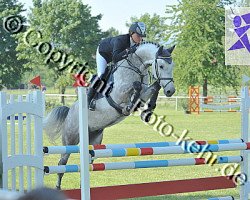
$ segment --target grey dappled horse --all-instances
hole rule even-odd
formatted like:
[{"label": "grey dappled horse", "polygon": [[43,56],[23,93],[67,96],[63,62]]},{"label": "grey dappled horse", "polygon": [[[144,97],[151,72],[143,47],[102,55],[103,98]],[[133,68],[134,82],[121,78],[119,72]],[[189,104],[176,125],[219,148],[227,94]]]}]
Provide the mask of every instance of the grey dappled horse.
[{"label": "grey dappled horse", "polygon": [[[138,47],[135,53],[128,56],[128,58],[118,62],[116,66],[118,68],[113,72],[114,80],[114,85],[110,95],[110,96],[117,106],[124,109],[121,111],[126,111],[125,107],[131,104],[131,98],[135,92],[135,83],[140,83],[141,87],[139,91],[139,98],[144,102],[148,101],[155,91],[155,85],[153,84],[149,85],[149,75],[154,81],[158,81],[163,90],[165,95],[169,97],[173,95],[175,91],[173,80],[173,68],[174,64],[171,58],[171,54],[174,48],[164,49],[157,44],[149,42],[143,42]],[[44,128],[49,137],[54,139],[61,135],[62,135],[62,145],[77,145],[79,142],[79,135],[78,104],[77,100],[71,107],[61,106],[53,109],[44,120]],[[101,98],[96,101],[96,107],[95,111],[88,111],[89,121],[89,144],[99,144],[102,142],[103,134],[103,130],[108,127],[118,123],[124,119],[129,113],[124,114],[120,112],[112,106],[110,104],[107,98]],[[70,154],[62,154],[58,165],[66,165],[69,158]],[[58,174],[58,179],[57,188],[61,189],[61,181],[63,174]],[[166,57],[166,51],[168,55]],[[148,73],[151,69],[151,73]]]}]

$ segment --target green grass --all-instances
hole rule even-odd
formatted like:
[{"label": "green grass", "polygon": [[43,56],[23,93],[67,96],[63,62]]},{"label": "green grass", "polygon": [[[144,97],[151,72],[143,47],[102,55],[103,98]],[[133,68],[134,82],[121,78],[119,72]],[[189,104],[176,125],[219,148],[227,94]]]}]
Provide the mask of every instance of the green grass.
[{"label": "green grass", "polygon": [[[165,115],[165,121],[172,125],[174,128],[174,134],[181,135],[182,131],[186,129],[189,130],[188,136],[195,140],[229,139],[240,138],[240,113],[205,113],[198,115],[194,114],[188,115],[180,111],[170,111],[166,109],[166,107],[161,106],[156,109],[156,115]],[[185,179],[216,176],[221,176],[215,169],[223,165],[216,165],[214,166],[196,166],[180,167],[158,168],[147,169],[125,170],[118,170],[99,172],[91,172],[91,187],[140,183],[155,182],[160,181]],[[172,137],[164,137],[154,130],[152,126],[146,125],[142,122],[138,116],[130,116],[125,120],[118,124],[105,130],[103,143],[132,143],[141,142],[164,141],[176,141],[176,139]],[[175,195],[169,195],[157,197],[140,198],[143,199],[167,199],[171,200],[178,199],[206,199],[210,197],[225,196],[231,195],[238,197],[238,189],[229,189],[227,190],[210,191],[190,193]],[[188,155],[175,155],[153,156],[99,159],[95,162],[129,161],[131,160],[164,159],[173,159],[180,158],[195,157],[195,155],[186,154]],[[65,189],[79,188],[80,182],[80,173],[70,173],[63,176],[62,188]],[[45,165],[57,165],[60,156],[52,155],[45,157]],[[45,184],[51,187],[55,187],[57,178],[57,175],[45,176]],[[69,160],[68,164],[74,164],[79,163],[79,155],[74,155],[72,154]],[[216,155],[239,155],[239,152],[224,152],[222,153],[216,153]],[[44,145],[51,145],[45,135],[44,140]],[[60,140],[58,140],[56,145],[60,145]]]}]

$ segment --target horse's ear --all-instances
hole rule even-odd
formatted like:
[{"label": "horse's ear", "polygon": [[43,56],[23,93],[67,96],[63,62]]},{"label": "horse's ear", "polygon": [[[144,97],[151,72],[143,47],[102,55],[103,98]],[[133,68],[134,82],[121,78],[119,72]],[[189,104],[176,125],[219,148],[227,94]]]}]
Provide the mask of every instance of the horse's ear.
[{"label": "horse's ear", "polygon": [[158,50],[156,54],[156,58],[157,57],[162,54],[163,48],[163,46],[161,46]]},{"label": "horse's ear", "polygon": [[173,46],[168,49],[167,49],[171,55],[174,49],[175,49],[175,45]]}]

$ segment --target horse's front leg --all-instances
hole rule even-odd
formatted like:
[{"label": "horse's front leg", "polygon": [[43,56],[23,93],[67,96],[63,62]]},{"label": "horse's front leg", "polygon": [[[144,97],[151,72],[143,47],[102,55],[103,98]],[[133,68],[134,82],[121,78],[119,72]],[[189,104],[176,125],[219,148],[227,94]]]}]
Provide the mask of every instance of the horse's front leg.
[{"label": "horse's front leg", "polygon": [[[158,97],[159,91],[161,87],[158,82],[153,83],[150,87],[146,88],[144,92],[142,93],[140,98],[143,103],[144,103],[143,105],[147,102],[148,102],[147,107],[147,108],[142,110],[141,113],[141,119],[146,122],[149,122],[150,118],[153,113],[153,109],[154,110],[156,106],[156,102]],[[149,102],[147,101],[149,100]]]},{"label": "horse's front leg", "polygon": [[157,99],[160,88],[159,84],[157,83],[159,82],[155,82],[155,83],[149,86],[150,87],[144,86],[144,87],[141,93],[140,98],[141,102],[145,104],[147,101],[148,103],[149,98],[151,100],[152,98]]},{"label": "horse's front leg", "polygon": [[141,89],[142,91],[142,86],[140,82],[139,81],[135,81],[134,83],[133,81],[133,93],[130,100],[129,104],[123,108],[123,114],[127,116],[133,112],[138,105],[140,99]]}]

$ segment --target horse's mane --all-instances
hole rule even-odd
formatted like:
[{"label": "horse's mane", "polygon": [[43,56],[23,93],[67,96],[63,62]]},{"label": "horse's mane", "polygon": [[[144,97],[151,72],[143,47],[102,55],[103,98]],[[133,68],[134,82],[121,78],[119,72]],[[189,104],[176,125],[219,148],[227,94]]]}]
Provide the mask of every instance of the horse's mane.
[{"label": "horse's mane", "polygon": [[159,47],[161,46],[157,43],[150,41],[144,41],[140,43],[139,46],[139,47],[146,44],[152,44],[158,47]]}]

